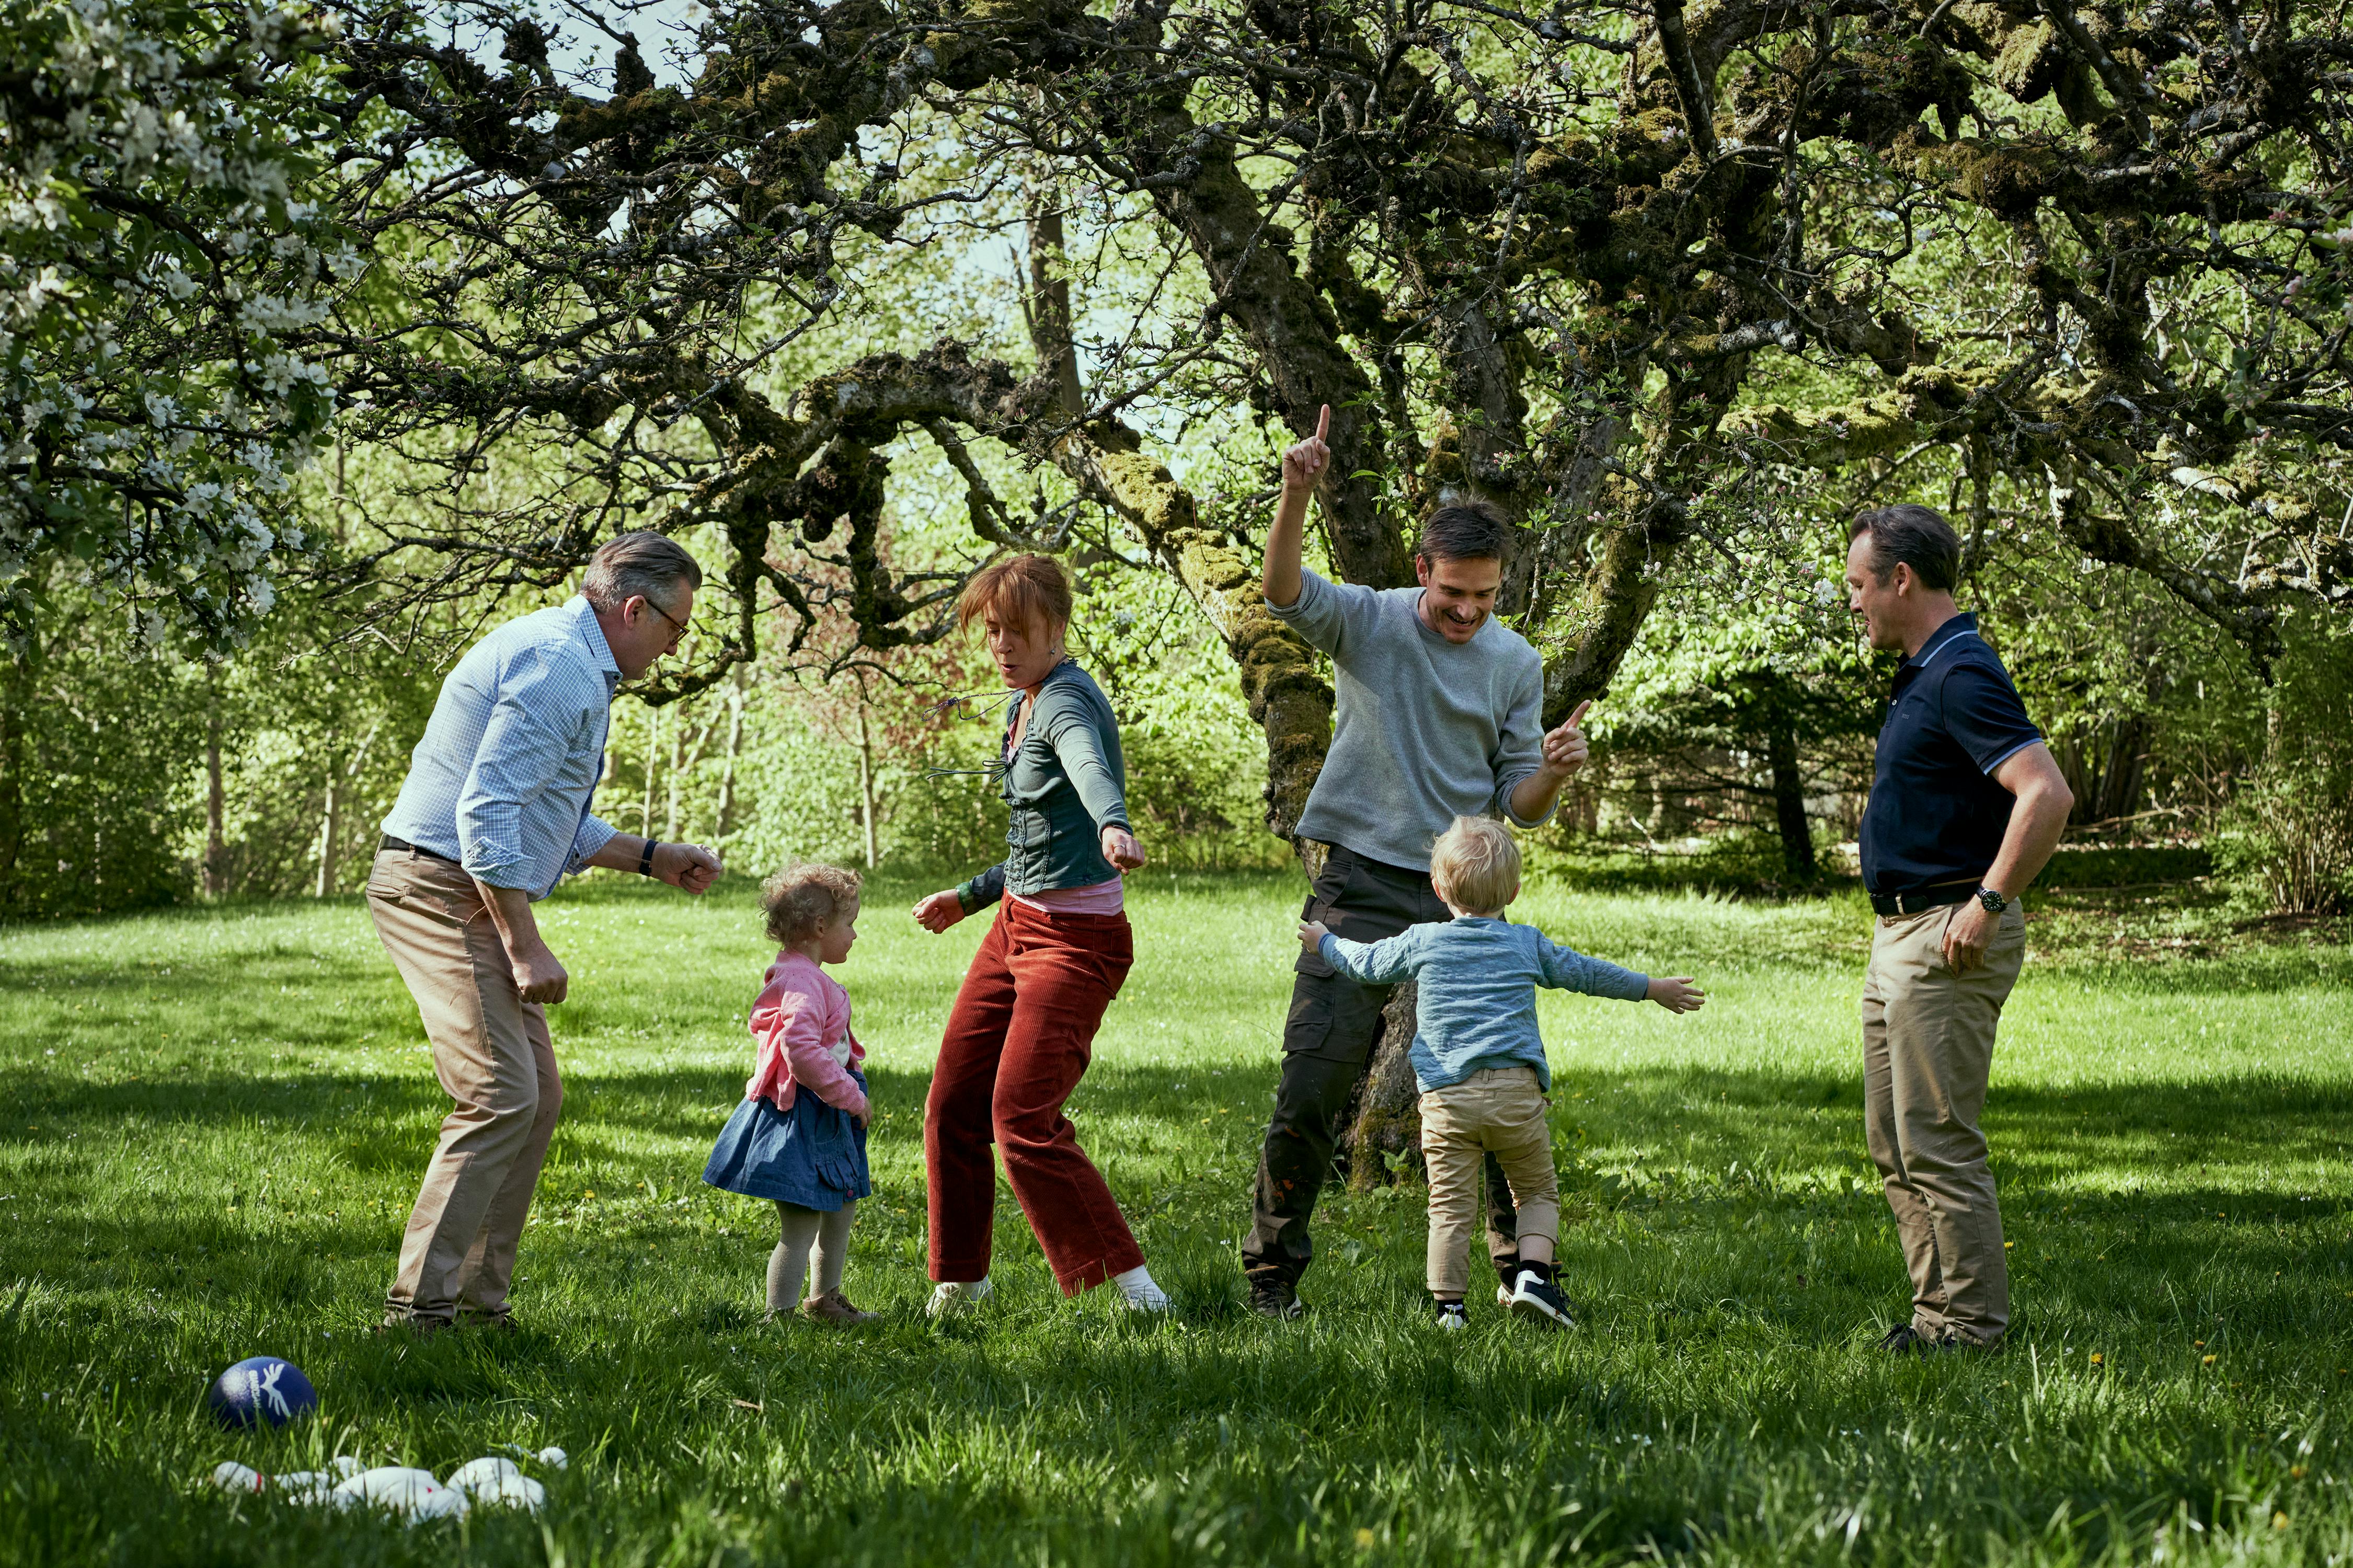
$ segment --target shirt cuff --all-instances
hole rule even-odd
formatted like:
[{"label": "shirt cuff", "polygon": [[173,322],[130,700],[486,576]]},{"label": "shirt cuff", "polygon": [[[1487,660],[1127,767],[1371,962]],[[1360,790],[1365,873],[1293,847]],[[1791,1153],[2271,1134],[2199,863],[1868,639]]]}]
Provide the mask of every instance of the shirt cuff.
[{"label": "shirt cuff", "polygon": [[2042,741],[2042,737],[2038,734],[2017,742],[1983,765],[1980,771],[1989,777],[2012,756],[2030,746]]},{"label": "shirt cuff", "polygon": [[960,906],[967,916],[997,902],[1003,895],[1006,882],[1004,868],[1001,863],[987,869],[959,886],[955,891]]},{"label": "shirt cuff", "polygon": [[589,862],[617,834],[616,829],[592,815],[584,817],[575,837],[565,869],[565,875],[577,875],[586,869]]},{"label": "shirt cuff", "polygon": [[492,859],[480,845],[465,849],[460,861],[462,868],[478,881],[491,887],[533,892],[525,868],[521,863]]}]

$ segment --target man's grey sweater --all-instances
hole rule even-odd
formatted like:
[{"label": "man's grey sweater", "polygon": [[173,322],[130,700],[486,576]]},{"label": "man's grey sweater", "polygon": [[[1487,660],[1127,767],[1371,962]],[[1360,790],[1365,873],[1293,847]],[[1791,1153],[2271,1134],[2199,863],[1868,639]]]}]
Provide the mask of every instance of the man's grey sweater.
[{"label": "man's grey sweater", "polygon": [[1541,764],[1543,671],[1540,656],[1522,637],[1491,618],[1469,642],[1457,646],[1421,623],[1419,587],[1381,591],[1332,583],[1303,571],[1302,591],[1293,605],[1268,608],[1335,661],[1337,700],[1335,737],[1299,826],[1301,837],[1348,848],[1378,862],[1427,871],[1432,842],[1459,816],[1495,815],[1525,828],[1541,825],[1512,812],[1511,791]]}]

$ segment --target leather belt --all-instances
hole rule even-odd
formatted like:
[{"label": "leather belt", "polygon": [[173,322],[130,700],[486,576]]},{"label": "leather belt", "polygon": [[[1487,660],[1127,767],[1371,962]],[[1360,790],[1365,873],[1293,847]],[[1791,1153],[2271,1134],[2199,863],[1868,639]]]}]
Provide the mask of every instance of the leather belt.
[{"label": "leather belt", "polygon": [[1872,895],[1871,901],[1874,913],[1881,916],[1899,916],[1914,914],[1966,901],[1974,896],[1978,883],[1970,882],[1947,884],[1925,889],[1893,895]]},{"label": "leather belt", "polygon": [[459,859],[386,834],[380,840],[380,850],[406,853],[456,865],[462,864]]}]

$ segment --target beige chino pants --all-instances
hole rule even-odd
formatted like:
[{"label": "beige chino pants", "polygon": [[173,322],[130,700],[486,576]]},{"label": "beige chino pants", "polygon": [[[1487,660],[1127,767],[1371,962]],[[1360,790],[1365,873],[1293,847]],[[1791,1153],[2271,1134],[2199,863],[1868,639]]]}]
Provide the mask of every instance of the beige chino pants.
[{"label": "beige chino pants", "polygon": [[1879,919],[1861,1005],[1864,1048],[1866,1141],[1895,1219],[1914,1287],[1913,1328],[1930,1338],[1951,1333],[1987,1347],[2000,1341],[2010,1322],[2009,1286],[1999,1203],[1980,1127],[1999,1016],[2021,971],[2024,947],[2024,918],[2016,904],[2003,912],[1981,965],[1958,974],[1947,964],[1939,948],[1947,926],[1963,904]]},{"label": "beige chino pants", "polygon": [[562,1101],[562,1089],[543,1008],[521,999],[506,952],[472,879],[458,864],[385,849],[373,864],[365,893],[376,930],[418,1006],[440,1084],[456,1103],[443,1125],[403,1238],[396,1275],[386,1300],[390,1316],[446,1322],[457,1316],[503,1317],[520,1237]]},{"label": "beige chino pants", "polygon": [[1493,1152],[1507,1181],[1518,1216],[1517,1236],[1557,1241],[1559,1207],[1545,1099],[1534,1068],[1515,1067],[1476,1071],[1460,1083],[1423,1093],[1419,1102],[1430,1192],[1426,1266],[1429,1289],[1440,1300],[1461,1300],[1469,1288],[1469,1244],[1481,1228],[1480,1178],[1486,1152]]}]

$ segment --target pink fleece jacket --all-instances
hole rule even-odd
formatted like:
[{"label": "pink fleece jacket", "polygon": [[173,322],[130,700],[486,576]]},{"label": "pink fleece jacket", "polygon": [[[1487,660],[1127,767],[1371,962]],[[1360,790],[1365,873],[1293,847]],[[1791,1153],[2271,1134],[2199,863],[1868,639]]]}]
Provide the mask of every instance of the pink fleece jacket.
[{"label": "pink fleece jacket", "polygon": [[754,1070],[746,1086],[746,1097],[768,1100],[780,1112],[792,1110],[797,1087],[806,1087],[827,1104],[853,1116],[865,1116],[869,1100],[848,1068],[866,1055],[849,1030],[850,1003],[847,991],[804,954],[786,952],[766,971],[764,988],[749,1017],[749,1029],[758,1047]]}]

